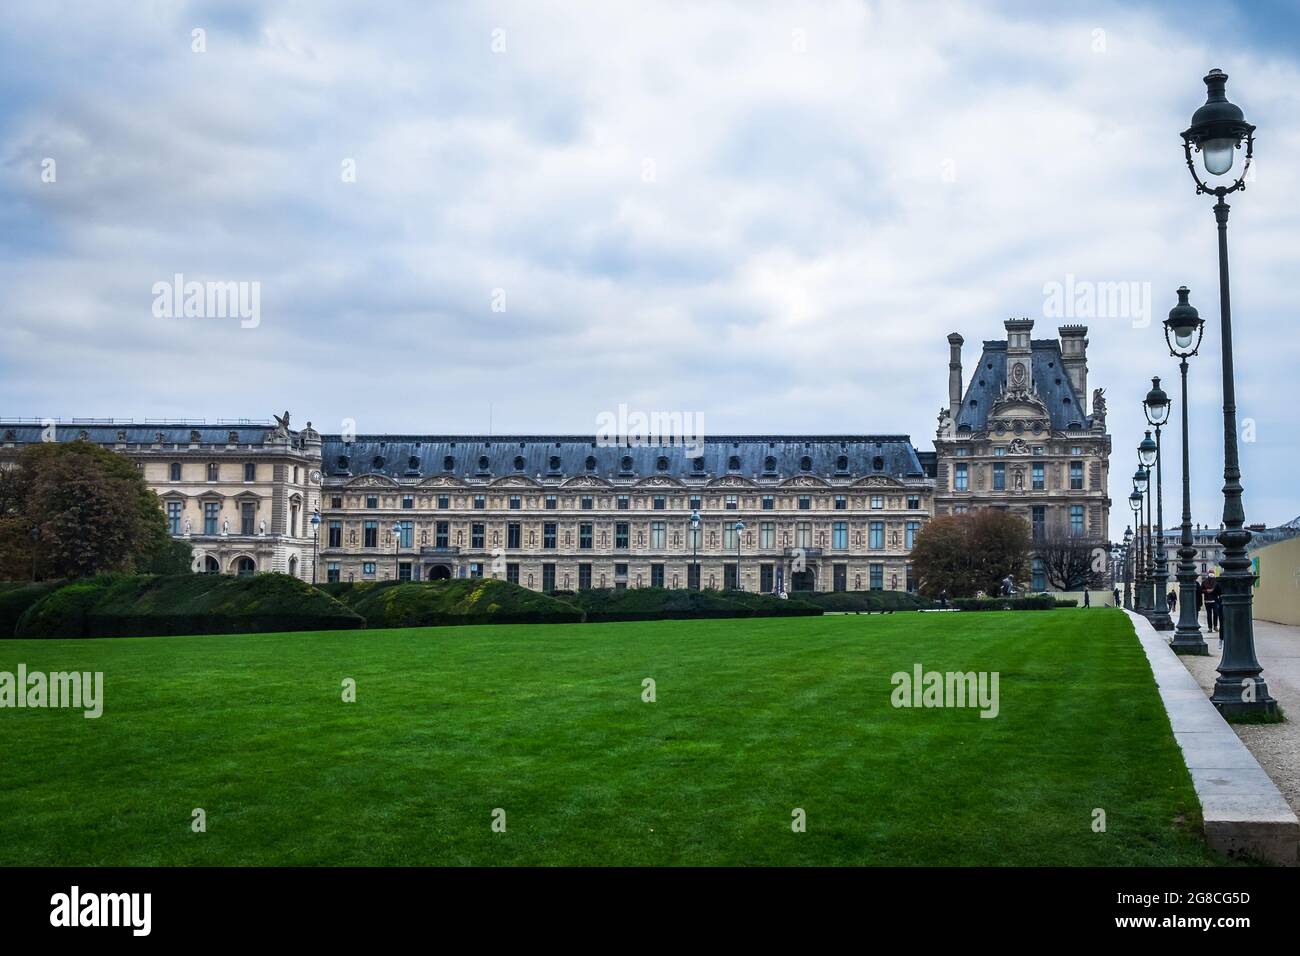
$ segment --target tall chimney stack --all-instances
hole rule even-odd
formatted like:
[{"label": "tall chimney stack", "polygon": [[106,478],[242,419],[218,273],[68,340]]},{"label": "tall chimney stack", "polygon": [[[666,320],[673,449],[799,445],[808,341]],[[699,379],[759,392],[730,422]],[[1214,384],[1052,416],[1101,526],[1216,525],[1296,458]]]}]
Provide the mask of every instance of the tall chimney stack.
[{"label": "tall chimney stack", "polygon": [[961,357],[961,350],[964,343],[963,337],[958,332],[953,332],[946,337],[950,347],[949,378],[949,409],[953,427],[955,427],[962,400],[963,385]]},{"label": "tall chimney stack", "polygon": [[1078,396],[1082,415],[1088,413],[1089,396],[1087,390],[1087,326],[1077,324],[1058,327],[1063,367]]}]

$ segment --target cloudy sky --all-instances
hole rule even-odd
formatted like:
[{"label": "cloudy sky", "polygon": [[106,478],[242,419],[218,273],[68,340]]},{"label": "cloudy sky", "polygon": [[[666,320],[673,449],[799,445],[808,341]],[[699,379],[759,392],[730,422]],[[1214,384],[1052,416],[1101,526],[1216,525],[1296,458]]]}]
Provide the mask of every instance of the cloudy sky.
[{"label": "cloudy sky", "polygon": [[[1229,94],[1259,127],[1257,177],[1233,202],[1231,249],[1240,415],[1251,420],[1242,447],[1248,519],[1275,524],[1297,515],[1296,236],[1300,218],[1300,14],[1277,2],[1131,4],[774,2],[348,3],[314,0],[70,3],[45,0],[0,11],[0,417],[264,418],[285,408],[331,432],[349,417],[365,432],[593,433],[598,413],[618,407],[701,413],[707,433],[906,433],[927,449],[946,393],[948,331],[966,336],[968,372],[982,339],[999,337],[1006,317],[1029,316],[1045,338],[1064,320],[1090,325],[1090,386],[1106,387],[1114,443],[1113,532],[1122,532],[1142,398],[1154,373],[1177,385],[1158,325],[1185,283],[1212,329],[1191,369],[1195,519],[1218,523],[1222,459],[1215,227],[1209,201],[1194,195],[1177,136],[1204,97],[1203,72],[1216,65],[1230,74]],[[258,321],[160,315],[156,282],[257,282]],[[1133,304],[1061,320],[1045,290],[1068,283],[1134,283]],[[1167,506],[1176,512],[1177,444],[1170,435]]]}]

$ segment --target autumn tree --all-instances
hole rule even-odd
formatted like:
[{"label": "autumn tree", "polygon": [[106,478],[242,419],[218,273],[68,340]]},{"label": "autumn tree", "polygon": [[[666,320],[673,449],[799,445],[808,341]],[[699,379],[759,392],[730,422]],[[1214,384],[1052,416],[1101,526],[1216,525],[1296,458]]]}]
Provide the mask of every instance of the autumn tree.
[{"label": "autumn tree", "polygon": [[1040,560],[1048,584],[1057,590],[1068,591],[1106,587],[1106,572],[1108,565],[1108,543],[1102,540],[1069,534],[1063,529],[1058,527],[1050,530],[1042,539],[1035,543],[1035,553]]},{"label": "autumn tree", "polygon": [[158,571],[172,574],[189,570],[189,545],[171,539],[158,499],[132,461],[87,441],[33,444],[24,449],[16,467],[0,478],[0,571],[7,577],[27,577],[34,563],[40,577],[77,578],[107,571]]},{"label": "autumn tree", "polygon": [[1030,529],[1024,520],[999,509],[979,509],[974,511],[937,517],[925,524],[917,535],[911,557],[921,593],[935,597],[943,590],[952,598],[973,596],[981,591],[987,594],[996,594],[1007,575],[1020,582],[1028,575],[1030,547]]}]

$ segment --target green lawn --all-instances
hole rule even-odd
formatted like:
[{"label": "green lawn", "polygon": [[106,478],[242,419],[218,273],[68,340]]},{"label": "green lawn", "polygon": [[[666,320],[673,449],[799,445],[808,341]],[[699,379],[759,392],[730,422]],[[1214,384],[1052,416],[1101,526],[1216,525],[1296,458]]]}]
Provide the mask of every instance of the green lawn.
[{"label": "green lawn", "polygon": [[[1199,809],[1137,640],[1119,611],[1078,610],[571,625],[539,625],[83,641],[0,641],[0,669],[104,671],[106,708],[98,721],[67,710],[0,710],[0,864],[822,864],[951,865],[1200,864],[1218,862],[1199,837]],[[983,720],[974,709],[894,709],[890,676],[918,663],[927,670],[1000,672],[1000,715]],[[207,833],[191,833],[191,810],[207,811]],[[340,701],[344,677],[357,680],[358,702]],[[806,810],[807,832],[791,832],[792,809]],[[493,808],[506,809],[506,833],[491,832]],[[657,702],[641,701],[645,677],[657,681]],[[1106,812],[1106,833],[1092,831],[1094,807]]]}]

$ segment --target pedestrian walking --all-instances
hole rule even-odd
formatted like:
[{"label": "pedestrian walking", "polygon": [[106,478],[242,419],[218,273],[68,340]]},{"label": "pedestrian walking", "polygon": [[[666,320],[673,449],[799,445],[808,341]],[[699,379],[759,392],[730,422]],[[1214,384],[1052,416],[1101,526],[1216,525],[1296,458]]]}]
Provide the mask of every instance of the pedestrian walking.
[{"label": "pedestrian walking", "polygon": [[1090,607],[1090,593],[1086,588],[1083,593],[1083,607],[1086,608]]},{"label": "pedestrian walking", "polygon": [[1167,604],[1169,613],[1172,615],[1175,611],[1177,605],[1178,597],[1177,592],[1172,588],[1167,595]]},{"label": "pedestrian walking", "polygon": [[1217,578],[1211,575],[1207,575],[1202,586],[1202,591],[1206,608],[1207,622],[1207,629],[1212,632],[1217,631],[1221,632],[1220,614],[1221,604],[1221,588]]}]

